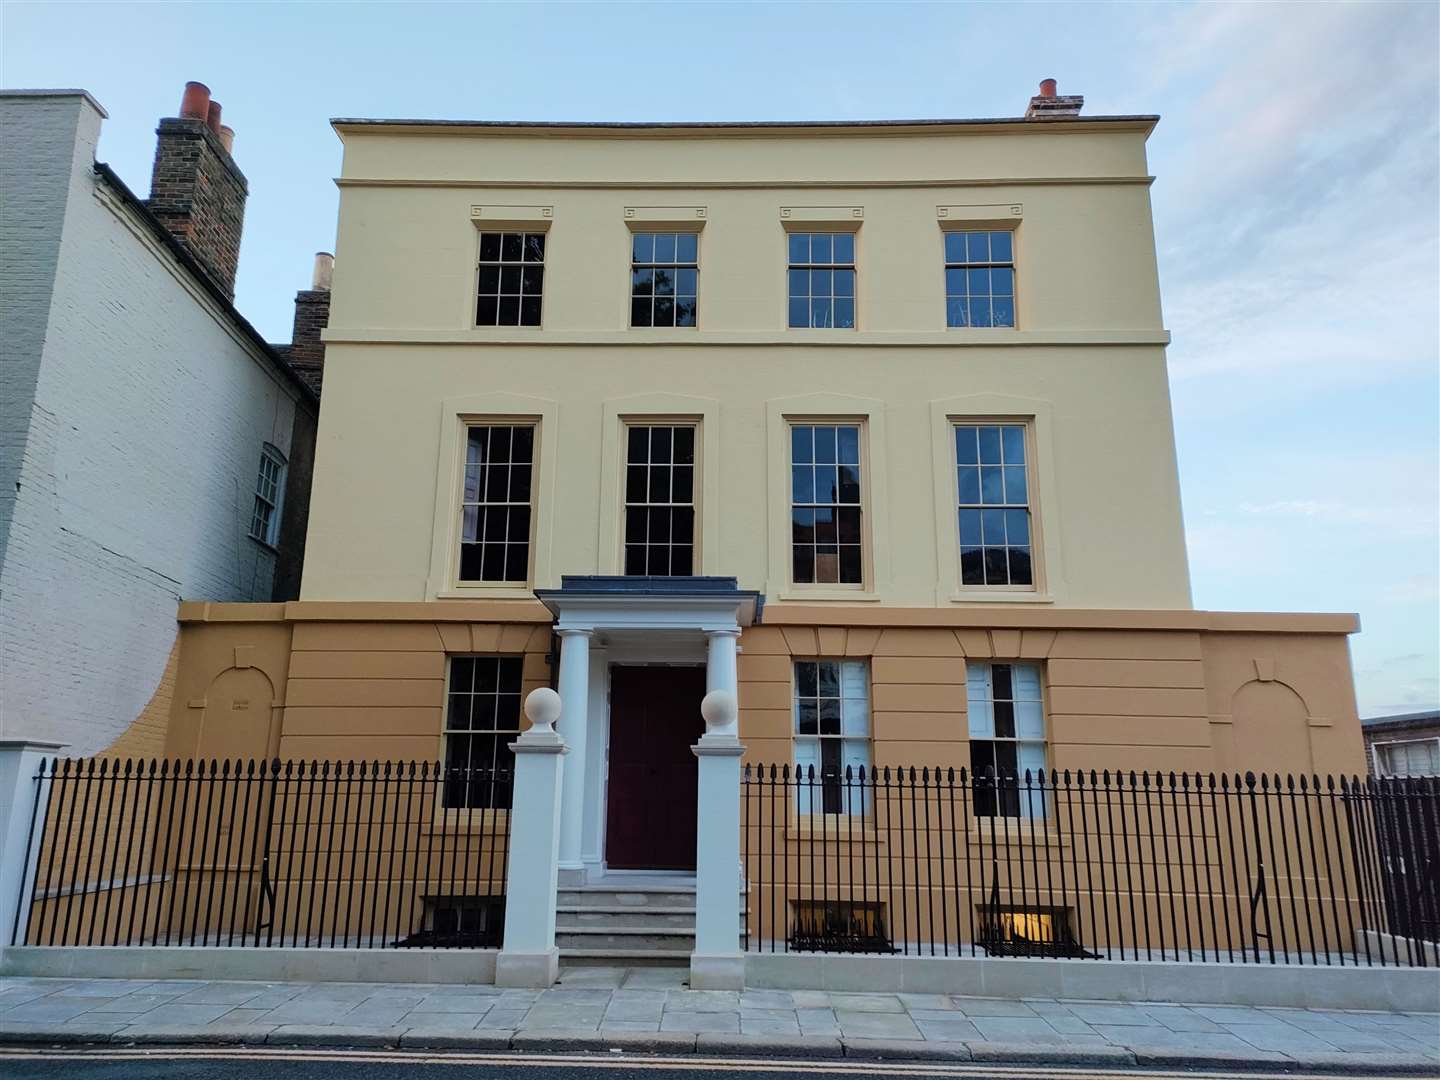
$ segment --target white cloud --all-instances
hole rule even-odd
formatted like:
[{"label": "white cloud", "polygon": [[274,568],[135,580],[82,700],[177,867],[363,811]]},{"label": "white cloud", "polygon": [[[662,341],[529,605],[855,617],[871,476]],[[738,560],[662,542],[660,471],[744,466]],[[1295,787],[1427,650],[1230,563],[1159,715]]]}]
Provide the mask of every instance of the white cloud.
[{"label": "white cloud", "polygon": [[1436,160],[1440,137],[1434,101],[1438,77],[1435,5],[1367,3],[1314,5],[1198,5],[1179,9],[1165,21],[1166,40],[1155,62],[1171,75],[1165,89],[1184,103],[1152,142],[1159,182],[1155,195],[1168,323],[1176,338],[1170,361],[1177,380],[1247,377],[1251,388],[1279,372],[1300,379],[1283,387],[1291,395],[1322,386],[1380,382],[1401,372],[1433,371],[1440,351],[1440,236]]}]

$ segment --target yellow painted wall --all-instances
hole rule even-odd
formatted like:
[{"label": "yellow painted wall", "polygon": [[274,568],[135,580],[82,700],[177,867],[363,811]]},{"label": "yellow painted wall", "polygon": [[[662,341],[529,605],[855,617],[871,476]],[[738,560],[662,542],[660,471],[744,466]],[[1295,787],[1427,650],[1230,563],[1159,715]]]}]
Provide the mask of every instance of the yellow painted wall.
[{"label": "yellow painted wall", "polygon": [[[620,424],[628,414],[703,418],[700,573],[733,575],[777,601],[819,597],[902,606],[952,606],[997,598],[958,590],[948,418],[1030,418],[1039,444],[1032,467],[1041,585],[997,599],[1087,608],[1190,607],[1144,153],[1148,122],[875,129],[595,131],[340,126],[346,147],[327,369],[302,598],[309,600],[424,600],[455,595],[507,596],[503,589],[458,587],[454,577],[461,417],[540,416],[542,465],[532,585],[557,586],[562,574],[619,572]],[[864,591],[795,589],[789,586],[786,416],[864,417],[869,564]],[[945,330],[941,227],[970,218],[1017,228],[1017,329]],[[812,217],[824,228],[857,227],[858,330],[785,330],[785,226]],[[664,228],[666,222],[701,227],[699,329],[628,330],[629,228]],[[543,328],[477,329],[472,326],[478,225],[548,229]]]}]

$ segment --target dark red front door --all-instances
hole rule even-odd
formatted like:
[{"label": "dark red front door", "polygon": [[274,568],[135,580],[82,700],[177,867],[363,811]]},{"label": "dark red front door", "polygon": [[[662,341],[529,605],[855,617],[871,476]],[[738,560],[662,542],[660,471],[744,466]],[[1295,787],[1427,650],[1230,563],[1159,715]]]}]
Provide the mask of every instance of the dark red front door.
[{"label": "dark red front door", "polygon": [[696,864],[697,761],[690,749],[705,730],[699,707],[706,688],[704,667],[640,667],[618,666],[611,668],[606,864],[611,869],[694,869]]}]

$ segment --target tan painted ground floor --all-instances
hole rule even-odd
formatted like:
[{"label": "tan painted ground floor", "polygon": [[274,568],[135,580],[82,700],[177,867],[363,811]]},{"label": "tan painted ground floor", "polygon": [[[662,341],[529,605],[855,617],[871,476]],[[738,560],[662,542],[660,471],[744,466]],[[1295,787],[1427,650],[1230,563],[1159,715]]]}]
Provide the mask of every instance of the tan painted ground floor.
[{"label": "tan painted ground floor", "polygon": [[[981,665],[1030,664],[1041,680],[1044,768],[1317,774],[1365,772],[1347,640],[1357,627],[1354,616],[1137,611],[946,610],[776,604],[740,633],[737,664],[740,731],[750,764],[796,761],[797,661],[854,661],[864,668],[867,720],[856,732],[872,765],[970,765],[967,671]],[[506,657],[519,661],[520,693],[557,682],[552,614],[538,602],[441,601],[429,603],[182,604],[165,745],[148,747],[167,756],[344,760],[438,760],[444,755],[448,688],[456,657]],[[705,655],[616,647],[607,663],[607,634],[598,630],[590,643],[593,668],[703,665]]]},{"label": "tan painted ground floor", "polygon": [[[172,666],[151,707],[112,754],[286,763],[253,790],[272,792],[263,819],[250,809],[251,784],[171,782],[151,808],[149,779],[103,798],[103,820],[141,822],[113,877],[126,883],[106,941],[173,933],[187,941],[212,931],[353,939],[376,923],[385,940],[418,941],[439,929],[441,908],[504,896],[512,794],[509,745],[526,724],[519,703],[535,687],[559,688],[565,742],[559,858],[562,889],[626,873],[694,873],[697,857],[696,743],[705,691],[734,688],[746,765],[791,767],[887,769],[1040,769],[1090,773],[1353,775],[1366,771],[1347,646],[1353,616],[1228,614],[1186,611],[1063,611],[1001,606],[960,610],[760,603],[732,585],[707,595],[616,597],[606,579],[581,579],[536,601],[397,603],[182,604]],[[1074,923],[1088,948],[1245,938],[1262,832],[1284,850],[1264,854],[1277,927],[1293,933],[1315,911],[1350,940],[1366,920],[1350,889],[1359,856],[1342,852],[1333,808],[1299,850],[1310,804],[1274,801],[1290,817],[1262,822],[1236,800],[1138,793],[1037,795],[931,788],[877,789],[830,780],[788,789],[746,784],[742,827],[750,941],[797,939],[842,896],[851,928],[885,924],[896,940],[973,940],[975,913],[995,913],[997,890],[1021,897],[1015,912]],[[96,878],[57,821],[44,846],[46,870],[30,938],[43,941],[103,893],[62,900],[64,885]],[[429,763],[418,787],[369,765],[351,782],[312,763]],[[71,782],[84,821],[108,788]],[[1094,917],[1095,897],[1130,916],[1127,927]],[[1191,896],[1177,920],[1160,896]],[[1244,811],[1221,829],[1216,806]],[[469,766],[460,781],[432,769]]]}]

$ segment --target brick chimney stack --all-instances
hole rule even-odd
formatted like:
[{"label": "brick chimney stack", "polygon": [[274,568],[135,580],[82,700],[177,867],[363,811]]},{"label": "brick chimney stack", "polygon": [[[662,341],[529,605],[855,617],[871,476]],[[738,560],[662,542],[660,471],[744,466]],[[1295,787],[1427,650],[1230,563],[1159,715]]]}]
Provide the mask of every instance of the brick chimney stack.
[{"label": "brick chimney stack", "polygon": [[327,252],[318,252],[315,256],[310,289],[298,291],[295,298],[295,311],[291,343],[288,354],[291,365],[303,379],[319,393],[322,381],[325,347],[321,339],[321,333],[328,324],[334,256]]},{"label": "brick chimney stack", "polygon": [[1040,84],[1039,93],[1031,98],[1025,114],[1026,120],[1043,120],[1079,116],[1085,99],[1080,95],[1059,96],[1057,90],[1057,81],[1053,78],[1045,78]]},{"label": "brick chimney stack", "polygon": [[221,107],[204,84],[189,81],[185,87],[179,117],[162,119],[157,130],[157,146],[147,207],[192,254],[224,292],[233,300],[248,183],[230,154],[235,132],[220,123]]}]

